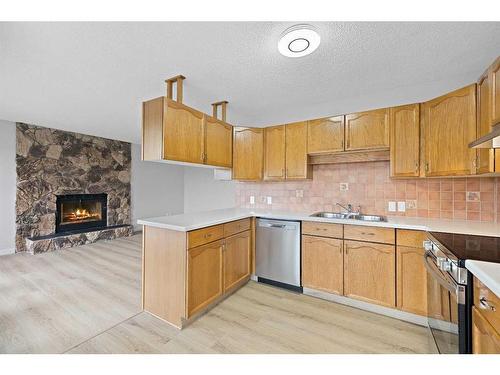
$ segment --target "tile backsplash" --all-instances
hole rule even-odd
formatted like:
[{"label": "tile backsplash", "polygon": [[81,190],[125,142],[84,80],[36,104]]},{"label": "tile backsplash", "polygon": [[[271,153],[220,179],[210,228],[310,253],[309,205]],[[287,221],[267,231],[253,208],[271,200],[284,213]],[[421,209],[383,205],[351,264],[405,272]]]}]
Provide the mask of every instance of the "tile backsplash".
[{"label": "tile backsplash", "polygon": [[[267,182],[252,183],[240,182],[236,184],[236,203],[239,207],[269,209],[306,212],[327,211],[341,211],[340,207],[336,206],[337,201],[344,205],[350,202],[354,207],[361,206],[361,212],[369,214],[466,220],[496,222],[499,205],[500,187],[496,177],[480,177],[429,179],[389,179],[389,161],[374,162],[343,164],[317,165],[313,166],[313,179],[305,181]],[[387,209],[390,202],[405,202],[406,212],[391,212]],[[250,196],[255,197],[255,204],[250,204]],[[271,197],[272,205],[267,204],[267,197]]]}]

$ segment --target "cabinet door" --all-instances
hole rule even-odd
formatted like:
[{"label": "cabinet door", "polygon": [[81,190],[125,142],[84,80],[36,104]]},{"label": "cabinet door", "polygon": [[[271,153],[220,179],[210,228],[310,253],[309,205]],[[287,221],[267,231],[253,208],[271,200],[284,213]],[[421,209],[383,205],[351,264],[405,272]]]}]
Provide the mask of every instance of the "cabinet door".
[{"label": "cabinet door", "polygon": [[204,126],[203,113],[197,111],[187,106],[169,99],[165,98],[165,112],[163,128],[164,141],[164,159],[185,162],[203,164],[204,160]]},{"label": "cabinet door", "polygon": [[321,290],[341,295],[343,294],[343,241],[339,239],[302,235],[302,283],[304,287]]},{"label": "cabinet door", "polygon": [[466,175],[475,173],[476,150],[468,148],[468,144],[476,139],[476,85],[471,85],[422,104],[424,145],[425,149],[425,163],[424,168],[426,176],[443,176]]},{"label": "cabinet door", "polygon": [[353,298],[390,307],[395,307],[396,303],[395,288],[396,281],[395,274],[395,247],[392,245],[388,245],[354,241],[344,241],[344,295]]},{"label": "cabinet door", "polygon": [[[492,125],[491,117],[492,115],[492,103],[491,80],[491,76],[487,70],[478,81],[477,88],[477,138],[487,134],[491,131]],[[478,174],[485,173],[494,172],[495,168],[494,159],[495,154],[495,149],[478,149],[478,159],[477,172]]]},{"label": "cabinet door", "polygon": [[412,104],[403,106],[395,107],[390,109],[389,121],[390,125],[390,169],[392,177],[419,177],[420,153],[420,108],[419,104]]},{"label": "cabinet door", "polygon": [[285,125],[275,126],[265,128],[265,159],[264,178],[267,180],[281,180],[285,179]]},{"label": "cabinet door", "polygon": [[307,150],[308,154],[317,154],[339,152],[344,151],[344,116],[337,116],[335,117],[325,118],[308,121],[308,141]]},{"label": "cabinet door", "polygon": [[223,258],[222,253],[223,241],[219,240],[205,245],[188,250],[187,263],[187,268],[188,272],[187,279],[187,313],[189,317],[207,306],[223,294],[223,285],[222,264]]},{"label": "cabinet door", "polygon": [[260,128],[247,128],[240,127],[234,128],[233,155],[233,173],[232,178],[236,180],[255,181],[261,180],[263,176],[264,146],[264,129]]},{"label": "cabinet door", "polygon": [[396,251],[397,271],[397,282],[396,286],[397,294],[397,307],[401,310],[420,315],[427,316],[427,273],[423,262],[424,248],[418,248],[398,246]]},{"label": "cabinet door", "polygon": [[379,109],[370,111],[351,114],[345,116],[345,127],[346,151],[355,150],[389,148],[389,109]]},{"label": "cabinet door", "polygon": [[491,87],[492,97],[491,101],[492,105],[492,113],[491,117],[492,125],[500,123],[500,57],[498,57],[491,67],[490,71],[491,81]]},{"label": "cabinet door", "polygon": [[472,350],[473,354],[500,354],[500,335],[487,321],[477,309],[476,307],[472,307]]},{"label": "cabinet door", "polygon": [[307,148],[307,122],[304,121],[286,125],[285,130],[285,140],[286,150],[285,154],[286,166],[286,179],[304,179],[311,178],[312,168],[308,165]]},{"label": "cabinet door", "polygon": [[227,238],[226,237],[224,249],[224,291],[227,291],[244,279],[249,277],[251,273],[251,234],[249,230]]},{"label": "cabinet door", "polygon": [[230,168],[232,165],[232,126],[224,122],[209,116],[205,116],[206,148],[206,153],[205,164]]}]

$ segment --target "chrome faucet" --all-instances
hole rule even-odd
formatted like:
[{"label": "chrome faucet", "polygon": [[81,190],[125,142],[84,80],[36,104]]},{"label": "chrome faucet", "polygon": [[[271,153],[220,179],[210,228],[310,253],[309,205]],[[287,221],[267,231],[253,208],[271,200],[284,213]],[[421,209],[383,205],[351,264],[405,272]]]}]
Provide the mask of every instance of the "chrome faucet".
[{"label": "chrome faucet", "polygon": [[360,215],[361,207],[359,206],[357,207],[357,211],[354,211],[353,208],[352,204],[347,204],[347,207],[346,207],[341,204],[337,202],[336,205],[337,205],[344,209],[348,218],[354,216]]}]

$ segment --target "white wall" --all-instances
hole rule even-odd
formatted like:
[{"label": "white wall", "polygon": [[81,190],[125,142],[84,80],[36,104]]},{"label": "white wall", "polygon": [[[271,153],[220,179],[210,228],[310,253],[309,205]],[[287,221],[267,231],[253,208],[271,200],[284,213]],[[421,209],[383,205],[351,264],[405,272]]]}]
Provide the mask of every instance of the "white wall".
[{"label": "white wall", "polygon": [[137,230],[142,228],[136,224],[136,219],[151,217],[178,214],[183,213],[184,209],[184,167],[180,166],[153,162],[145,162],[140,160],[140,155],[141,149],[140,145],[132,144],[132,167],[131,178],[132,222]]},{"label": "white wall", "polygon": [[15,205],[16,183],[16,173],[15,154],[16,150],[15,127],[15,123],[0,120],[0,212],[2,213],[0,216],[0,255],[14,253],[15,243]]},{"label": "white wall", "polygon": [[184,176],[184,212],[188,213],[192,212],[234,207],[235,205],[235,182],[231,181],[220,181],[214,179],[214,171],[211,169],[192,167],[185,167]]}]

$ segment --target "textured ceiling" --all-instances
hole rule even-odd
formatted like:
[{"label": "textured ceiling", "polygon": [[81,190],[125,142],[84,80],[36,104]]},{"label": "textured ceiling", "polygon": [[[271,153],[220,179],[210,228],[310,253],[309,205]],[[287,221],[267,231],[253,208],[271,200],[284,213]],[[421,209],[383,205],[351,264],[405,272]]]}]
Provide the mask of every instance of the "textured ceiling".
[{"label": "textured ceiling", "polygon": [[179,74],[185,75],[184,103],[209,113],[211,102],[225,99],[229,101],[228,120],[237,125],[261,126],[425,100],[475,81],[486,67],[500,52],[500,23],[314,23],[323,39],[317,51],[303,58],[292,59],[281,56],[276,49],[279,36],[291,23],[274,22],[240,23],[0,23],[0,119],[19,121],[140,143],[141,102],[164,94],[164,78]]}]

